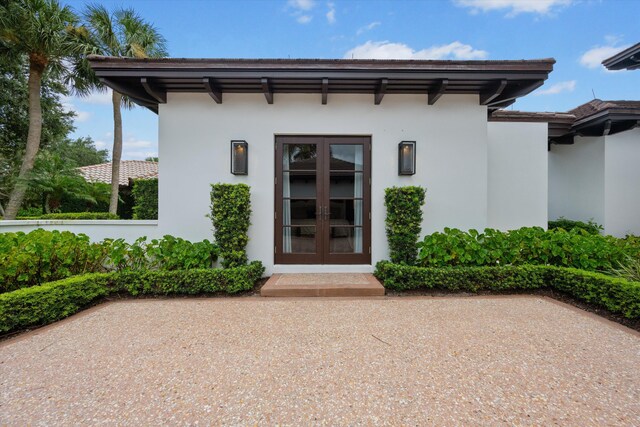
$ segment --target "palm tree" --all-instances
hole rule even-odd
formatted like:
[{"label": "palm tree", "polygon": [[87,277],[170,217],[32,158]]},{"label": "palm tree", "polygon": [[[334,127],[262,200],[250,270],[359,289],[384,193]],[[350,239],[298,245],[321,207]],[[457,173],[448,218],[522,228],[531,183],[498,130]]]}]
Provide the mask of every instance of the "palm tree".
[{"label": "palm tree", "polygon": [[[133,9],[118,9],[111,13],[102,5],[89,5],[83,15],[89,33],[85,39],[84,54],[94,54],[107,56],[140,58],[161,57],[167,56],[166,43],[165,39],[153,25],[144,21]],[[130,108],[134,105],[129,98],[114,90],[112,94],[112,99],[114,119],[114,137],[112,157],[111,197],[109,207],[109,213],[117,214],[119,173],[122,150],[122,130],[121,107]],[[103,91],[107,89],[94,74],[85,59],[77,68],[79,73],[88,73],[91,77],[90,82],[96,90]]]},{"label": "palm tree", "polygon": [[0,55],[28,56],[29,66],[28,86],[29,102],[29,124],[26,148],[17,180],[11,192],[5,211],[5,219],[14,219],[23,202],[27,187],[28,177],[34,165],[40,146],[42,128],[41,81],[44,73],[64,73],[64,62],[70,60],[78,52],[75,40],[78,18],[68,6],[62,7],[57,0],[13,0],[0,6]]}]

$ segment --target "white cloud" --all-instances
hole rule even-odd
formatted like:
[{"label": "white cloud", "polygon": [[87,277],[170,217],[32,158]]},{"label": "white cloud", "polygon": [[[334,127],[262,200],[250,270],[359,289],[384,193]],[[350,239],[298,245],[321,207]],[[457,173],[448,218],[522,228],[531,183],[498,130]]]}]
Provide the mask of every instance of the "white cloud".
[{"label": "white cloud", "polygon": [[468,59],[485,59],[488,55],[487,51],[475,49],[469,45],[456,41],[446,45],[434,46],[420,50],[415,50],[407,45],[402,43],[394,43],[387,41],[376,42],[369,41],[350,50],[345,53],[344,58],[365,59]]},{"label": "white cloud", "polygon": [[364,33],[365,32],[369,31],[380,25],[381,25],[381,23],[377,21],[369,23],[369,24],[359,28],[356,33],[356,35],[360,35]]},{"label": "white cloud", "polygon": [[329,9],[327,13],[326,14],[326,18],[329,24],[334,24],[336,21],[335,13],[336,14],[335,4],[331,2],[330,1],[327,5]]},{"label": "white cloud", "polygon": [[75,113],[74,121],[79,122],[86,122],[92,117],[92,113],[86,111],[82,111],[78,109],[74,103],[78,99],[73,97],[67,96],[61,97],[61,103],[62,107],[65,112],[71,112]]},{"label": "white cloud", "polygon": [[551,13],[558,9],[571,5],[575,0],[454,0],[455,6],[470,8],[472,13],[507,10],[507,16],[511,17],[523,13],[533,13],[541,15],[546,15]]},{"label": "white cloud", "polygon": [[613,44],[608,45],[604,46],[596,46],[592,48],[587,51],[581,56],[579,61],[581,65],[592,69],[601,67],[602,61],[610,57],[627,48],[627,45],[620,46],[616,46],[617,39],[609,39],[609,41],[613,41]]},{"label": "white cloud", "polygon": [[315,7],[315,0],[289,0],[287,4],[288,4],[288,6],[294,9],[302,11],[308,11]]},{"label": "white cloud", "polygon": [[296,19],[297,22],[301,24],[305,24],[309,23],[312,19],[313,18],[309,15],[299,15]]},{"label": "white cloud", "polygon": [[566,92],[570,92],[574,91],[576,84],[576,80],[571,80],[569,81],[565,81],[556,83],[550,86],[546,89],[535,92],[535,95],[553,95]]},{"label": "white cloud", "polygon": [[84,111],[75,111],[76,114],[75,121],[80,122],[85,122],[89,120],[92,116],[92,113]]}]

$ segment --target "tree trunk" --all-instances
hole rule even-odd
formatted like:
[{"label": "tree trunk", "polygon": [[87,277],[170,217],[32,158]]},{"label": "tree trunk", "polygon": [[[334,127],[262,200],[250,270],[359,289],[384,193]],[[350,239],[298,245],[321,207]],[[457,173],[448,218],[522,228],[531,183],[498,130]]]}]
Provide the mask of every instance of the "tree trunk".
[{"label": "tree trunk", "polygon": [[5,211],[4,219],[11,220],[15,219],[24,199],[25,194],[28,187],[27,179],[34,165],[35,159],[40,147],[42,124],[41,97],[41,80],[44,69],[44,65],[30,63],[28,82],[29,110],[29,124],[26,148],[16,184],[12,190]]},{"label": "tree trunk", "polygon": [[120,166],[122,150],[122,128],[121,109],[122,95],[114,90],[112,93],[113,111],[114,117],[114,139],[112,153],[112,166],[111,189],[111,193],[109,209],[109,213],[113,214],[117,214],[118,201],[119,197],[119,182]]}]

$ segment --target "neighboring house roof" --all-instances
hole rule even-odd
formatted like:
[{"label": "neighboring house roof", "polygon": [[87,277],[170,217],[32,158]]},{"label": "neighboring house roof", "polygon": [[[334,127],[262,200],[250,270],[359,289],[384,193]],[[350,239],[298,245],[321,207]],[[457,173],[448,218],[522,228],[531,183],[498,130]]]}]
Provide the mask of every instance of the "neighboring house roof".
[{"label": "neighboring house roof", "polygon": [[609,58],[605,59],[602,63],[608,70],[623,70],[621,69],[633,70],[640,69],[640,43],[638,43],[624,50]]},{"label": "neighboring house roof", "polygon": [[90,55],[89,60],[96,74],[106,85],[128,96],[135,102],[157,112],[159,104],[165,103],[167,92],[193,92],[208,93],[216,103],[222,103],[224,93],[263,93],[269,105],[274,102],[274,93],[317,93],[323,95],[317,99],[326,105],[331,94],[342,93],[371,94],[375,104],[379,104],[386,94],[425,94],[425,101],[432,105],[444,94],[479,94],[480,103],[493,110],[507,106],[541,86],[553,69],[554,59],[487,61],[418,60],[290,59],[203,59],[172,58],[148,59],[120,58]]},{"label": "neighboring house roof", "polygon": [[547,122],[549,127],[548,137],[550,143],[567,144],[572,144],[574,135],[593,136],[610,135],[628,130],[640,125],[640,101],[618,100],[606,100],[594,99],[565,113],[551,112],[529,112],[502,110],[494,111],[489,118],[489,121],[506,122]]},{"label": "neighboring house roof", "polygon": [[[129,186],[130,180],[143,179],[149,179],[158,178],[158,163],[149,161],[125,160],[120,162],[119,186]],[[87,166],[77,168],[81,176],[90,182],[99,182],[111,184],[112,162],[100,164]]]}]

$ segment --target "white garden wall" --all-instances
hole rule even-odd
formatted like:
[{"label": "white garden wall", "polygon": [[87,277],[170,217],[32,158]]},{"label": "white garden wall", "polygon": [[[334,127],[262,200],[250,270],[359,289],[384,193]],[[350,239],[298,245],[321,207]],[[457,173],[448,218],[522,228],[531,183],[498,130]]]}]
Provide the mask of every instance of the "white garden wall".
[{"label": "white garden wall", "polygon": [[549,219],[553,220],[562,217],[573,220],[587,221],[592,220],[600,224],[604,224],[605,214],[604,208],[605,190],[605,160],[605,144],[604,137],[575,137],[573,145],[552,145],[549,154]]},{"label": "white garden wall", "polygon": [[605,183],[604,200],[604,227],[607,234],[623,237],[627,234],[640,235],[640,127],[632,130],[605,137],[604,178]]},{"label": "white garden wall", "polygon": [[0,232],[23,232],[27,233],[33,230],[40,228],[47,230],[69,231],[78,234],[85,234],[93,241],[100,241],[106,238],[123,238],[128,242],[134,242],[138,237],[147,236],[149,239],[163,237],[159,232],[158,222],[153,220],[4,220],[0,222]]},{"label": "white garden wall", "polygon": [[523,123],[489,122],[488,130],[488,227],[504,230],[516,229],[525,226],[539,226],[546,229],[548,212],[548,164],[547,139],[548,127],[547,123]]},{"label": "white garden wall", "polygon": [[[160,158],[159,227],[161,231],[194,240],[212,238],[211,223],[208,217],[210,184],[217,182],[243,182],[251,185],[253,211],[248,252],[250,258],[264,261],[268,272],[290,270],[295,267],[274,267],[274,136],[278,134],[336,135],[372,135],[372,264],[389,256],[384,228],[385,210],[383,204],[384,188],[396,185],[421,185],[427,187],[427,201],[424,211],[423,234],[450,227],[483,229],[487,225],[487,111],[475,95],[444,95],[434,106],[428,106],[425,95],[386,95],[380,105],[374,105],[372,95],[329,95],[328,105],[321,105],[319,94],[275,94],[274,104],[267,104],[262,94],[224,94],[223,104],[217,104],[206,94],[168,93],[168,103],[160,105],[159,154]],[[417,140],[417,173],[413,176],[397,176],[397,146],[401,140]],[[249,144],[249,176],[235,176],[230,173],[230,141],[236,139],[246,140]],[[316,268],[322,271],[338,271],[355,267],[324,266]],[[304,266],[305,271],[312,271],[314,267]]]}]

